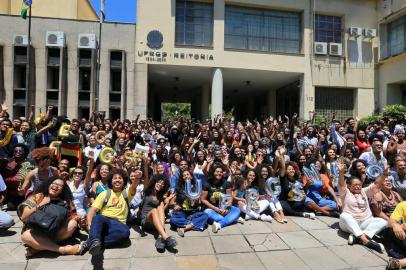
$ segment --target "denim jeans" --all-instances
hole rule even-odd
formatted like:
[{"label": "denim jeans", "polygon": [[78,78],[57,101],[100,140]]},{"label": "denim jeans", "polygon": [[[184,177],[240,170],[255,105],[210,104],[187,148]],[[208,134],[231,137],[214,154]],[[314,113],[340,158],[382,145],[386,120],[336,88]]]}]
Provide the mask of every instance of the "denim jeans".
[{"label": "denim jeans", "polygon": [[208,213],[209,221],[214,221],[220,224],[222,228],[232,224],[235,223],[240,216],[240,211],[237,207],[233,206],[231,206],[231,208],[229,212],[226,216],[223,216],[218,213],[212,209],[207,209],[204,211],[207,215]]},{"label": "denim jeans", "polygon": [[7,213],[3,211],[0,210],[0,229],[7,229],[14,225],[14,221],[12,217]]},{"label": "denim jeans", "polygon": [[114,246],[123,242],[129,239],[130,233],[128,226],[124,224],[117,220],[109,218],[99,214],[93,217],[89,234],[89,238],[88,241],[91,242],[94,240],[98,240],[101,241],[104,248],[108,248]]},{"label": "denim jeans", "polygon": [[184,228],[185,227],[189,224],[193,224],[193,230],[197,230],[202,231],[207,227],[208,216],[206,213],[202,212],[188,212],[181,210],[177,211],[173,211],[170,219],[170,223],[175,226],[180,228]]}]

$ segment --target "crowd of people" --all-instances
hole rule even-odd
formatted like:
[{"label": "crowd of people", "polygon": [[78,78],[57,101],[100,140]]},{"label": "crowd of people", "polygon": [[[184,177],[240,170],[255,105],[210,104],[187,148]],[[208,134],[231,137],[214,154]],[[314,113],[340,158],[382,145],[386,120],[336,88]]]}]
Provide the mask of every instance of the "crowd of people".
[{"label": "crowd of people", "polygon": [[[107,119],[103,112],[93,112],[91,119],[73,119],[52,115],[52,106],[47,112],[35,117],[33,111],[28,118],[10,118],[4,106],[0,113],[0,227],[4,231],[16,222],[6,212],[16,210],[24,225],[20,239],[27,246],[26,256],[30,257],[43,250],[64,254],[79,255],[89,252],[94,256],[101,254],[104,249],[118,246],[129,239],[131,224],[156,235],[155,248],[161,252],[176,248],[177,240],[168,234],[164,223],[168,222],[181,238],[190,231],[203,231],[209,227],[215,233],[227,226],[248,221],[288,223],[287,215],[313,219],[319,214],[336,218],[341,230],[348,233],[348,245],[359,244],[382,253],[386,251],[391,258],[388,263],[389,269],[399,269],[406,266],[406,171],[405,119],[394,119],[361,125],[358,118],[349,118],[344,121],[333,118],[317,124],[313,120],[299,121],[297,115],[237,122],[233,117],[218,117],[208,121],[187,120],[181,117],[165,122],[154,122],[151,118],[130,120]],[[80,230],[88,235],[87,240],[73,245],[62,245],[63,241],[71,238]]]}]

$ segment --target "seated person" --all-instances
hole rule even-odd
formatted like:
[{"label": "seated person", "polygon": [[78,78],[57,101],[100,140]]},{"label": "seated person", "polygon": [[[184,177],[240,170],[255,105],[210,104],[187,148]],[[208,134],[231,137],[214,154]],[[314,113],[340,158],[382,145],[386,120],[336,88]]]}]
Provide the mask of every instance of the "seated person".
[{"label": "seated person", "polygon": [[397,206],[391,216],[390,215],[389,226],[393,234],[392,238],[397,249],[401,252],[401,258],[391,258],[388,263],[388,269],[400,269],[406,266],[406,222],[405,224],[406,218],[406,202],[400,202]]},{"label": "seated person", "polygon": [[379,217],[389,221],[389,218],[396,207],[402,200],[399,194],[393,190],[393,183],[392,185],[393,177],[391,176],[387,176],[384,181],[380,191],[374,195],[373,199],[371,200],[371,204],[373,212],[376,217]]},{"label": "seated person", "polygon": [[[68,186],[59,176],[52,176],[40,184],[36,192],[21,204],[18,207],[18,214],[24,225],[22,232],[21,238],[25,245],[27,245],[26,257],[28,258],[40,251],[45,250],[59,253],[65,255],[75,255],[79,254],[81,246],[77,245],[69,245],[61,246],[58,243],[71,237],[77,228],[76,211],[72,199],[72,195]],[[35,228],[31,228],[27,224],[34,213],[42,209],[41,206],[62,202],[67,206],[69,213],[65,222],[54,235]]]},{"label": "seated person", "polygon": [[375,182],[364,188],[362,188],[362,183],[360,179],[352,177],[347,184],[345,180],[345,165],[340,160],[337,164],[339,171],[339,183],[338,188],[343,207],[343,211],[340,217],[339,225],[341,230],[350,233],[348,240],[348,244],[352,245],[356,242],[360,242],[365,246],[381,253],[384,253],[384,246],[380,243],[375,242],[372,238],[387,226],[387,221],[381,218],[373,217],[369,204],[369,200],[379,191],[385,178],[388,174],[389,167],[385,166],[384,174],[380,175]]},{"label": "seated person", "polygon": [[[110,248],[119,244],[129,239],[130,232],[129,228],[126,224],[129,211],[129,205],[136,192],[136,188],[140,181],[133,181],[131,185],[127,189],[127,176],[125,171],[116,168],[112,173],[112,178],[107,182],[110,189],[102,192],[98,195],[92,205],[87,217],[89,236],[87,240],[82,243],[82,247],[81,254],[84,254],[88,249],[91,255],[96,256],[100,254],[103,248]],[[97,211],[99,214],[95,215]]]},{"label": "seated person", "polygon": [[174,237],[168,235],[165,230],[165,209],[169,204],[170,201],[176,197],[174,193],[165,199],[164,196],[169,190],[169,182],[163,174],[157,174],[152,176],[150,180],[144,182],[145,189],[144,190],[144,197],[141,203],[139,213],[143,230],[155,229],[159,235],[155,244],[156,249],[161,252],[165,250],[165,248],[174,248],[177,244],[177,243]]},{"label": "seated person", "polygon": [[[12,217],[5,212],[1,210],[0,211],[0,232],[6,230],[12,226],[14,225],[14,221]],[[5,197],[3,193],[5,192],[7,188],[4,181],[2,176],[0,174],[0,206],[3,205]]]},{"label": "seated person", "polygon": [[200,210],[200,199],[194,200],[190,199],[186,193],[186,180],[190,179],[195,189],[196,187],[196,180],[188,170],[182,172],[182,174],[178,182],[177,188],[175,189],[176,195],[175,206],[172,212],[170,221],[172,225],[176,227],[178,232],[179,236],[184,237],[185,232],[192,230],[199,231],[203,231],[207,226],[208,215]]}]

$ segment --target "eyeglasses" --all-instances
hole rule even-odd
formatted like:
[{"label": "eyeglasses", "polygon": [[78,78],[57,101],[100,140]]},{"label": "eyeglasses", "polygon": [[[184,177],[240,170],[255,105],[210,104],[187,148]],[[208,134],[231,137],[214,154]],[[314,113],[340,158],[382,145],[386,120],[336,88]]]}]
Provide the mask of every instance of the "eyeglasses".
[{"label": "eyeglasses", "polygon": [[58,187],[58,189],[62,189],[64,186],[65,185],[61,185],[56,183],[52,183],[51,186]]},{"label": "eyeglasses", "polygon": [[73,175],[83,175],[83,172],[73,172]]}]

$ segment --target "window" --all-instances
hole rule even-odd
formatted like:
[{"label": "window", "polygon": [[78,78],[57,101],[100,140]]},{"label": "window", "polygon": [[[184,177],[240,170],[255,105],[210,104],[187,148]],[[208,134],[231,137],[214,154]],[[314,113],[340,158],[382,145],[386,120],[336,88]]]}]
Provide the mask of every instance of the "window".
[{"label": "window", "polygon": [[315,17],[315,41],[317,42],[338,43],[342,43],[342,26],[341,17],[336,16],[318,15],[318,13]]},{"label": "window", "polygon": [[334,88],[328,88],[316,87],[315,92],[315,110],[318,115],[322,115],[331,118],[334,112],[336,112],[336,118],[341,121],[353,116],[354,98],[354,90],[350,89]]},{"label": "window", "polygon": [[191,2],[184,0],[178,0],[176,3],[176,22],[175,45],[202,46],[212,46],[213,32],[213,8],[212,4],[205,3]]},{"label": "window", "polygon": [[406,51],[406,16],[403,17],[389,24],[388,25],[388,30],[389,56],[393,56],[401,53]]},{"label": "window", "polygon": [[301,35],[301,16],[299,13],[283,12],[257,9],[234,7],[227,6],[225,12],[225,48],[233,49],[253,50],[271,52],[294,53],[300,53]]}]

